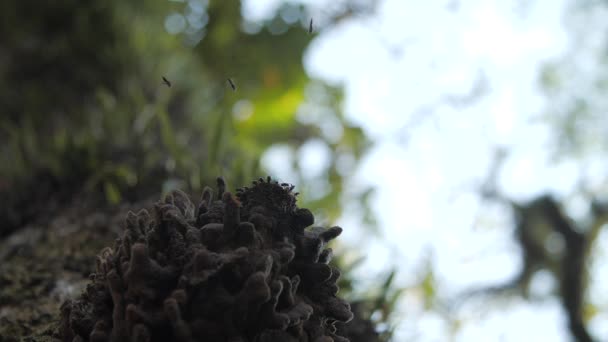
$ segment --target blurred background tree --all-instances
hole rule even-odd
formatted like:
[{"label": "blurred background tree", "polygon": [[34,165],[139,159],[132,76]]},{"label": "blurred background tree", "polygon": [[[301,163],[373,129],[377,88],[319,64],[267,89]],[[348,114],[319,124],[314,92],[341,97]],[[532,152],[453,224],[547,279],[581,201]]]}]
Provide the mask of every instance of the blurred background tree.
[{"label": "blurred background tree", "polygon": [[[532,302],[541,302],[557,297],[563,309],[566,328],[573,339],[579,341],[591,341],[599,339],[597,326],[607,313],[604,297],[600,292],[605,286],[600,265],[604,265],[603,237],[608,223],[608,179],[605,172],[606,148],[608,144],[605,90],[608,78],[606,72],[608,29],[606,22],[607,3],[603,1],[571,1],[564,6],[567,14],[563,18],[564,26],[570,36],[570,44],[562,54],[544,62],[538,73],[538,83],[547,100],[547,107],[534,119],[549,129],[549,141],[546,152],[549,166],[562,169],[568,164],[574,172],[563,172],[562,185],[539,191],[525,200],[505,194],[498,183],[501,174],[514,170],[502,167],[512,150],[497,148],[494,160],[480,193],[486,202],[505,206],[512,217],[514,228],[514,237],[521,249],[521,269],[509,282],[470,292],[475,294],[512,295],[522,296]],[[550,290],[540,295],[532,289],[538,286],[540,277],[546,277],[545,282],[550,284]]]},{"label": "blurred background tree", "polygon": [[[27,188],[36,182],[36,197],[57,196],[57,190],[68,193],[78,191],[103,192],[106,200],[113,203],[177,187],[199,190],[202,184],[221,174],[235,184],[241,184],[259,174],[259,158],[268,147],[278,143],[295,150],[307,142],[318,141],[328,146],[335,161],[340,153],[359,159],[368,143],[360,129],[345,121],[340,108],[341,92],[307,76],[302,65],[302,55],[314,36],[306,32],[310,15],[302,4],[284,4],[271,19],[264,22],[248,22],[242,17],[240,1],[193,1],[148,2],[141,4],[56,2],[49,6],[24,2],[3,2],[2,7],[2,105],[2,160],[0,172],[1,189],[12,195],[15,187]],[[322,180],[332,189],[316,195],[301,191],[309,207],[324,208],[327,219],[334,219],[341,213],[337,201],[341,188],[341,177],[333,164]],[[311,107],[337,126],[341,133],[327,138],[318,124],[295,119],[300,107]],[[1,217],[4,235],[27,220],[27,210],[7,210]],[[8,202],[13,205],[30,201],[27,192],[19,191],[19,197]],[[345,17],[346,9],[331,14],[328,20]],[[164,75],[173,85],[169,88],[161,81]],[[237,86],[233,92],[228,83],[229,77]],[[298,160],[287,166],[299,170]]]}]

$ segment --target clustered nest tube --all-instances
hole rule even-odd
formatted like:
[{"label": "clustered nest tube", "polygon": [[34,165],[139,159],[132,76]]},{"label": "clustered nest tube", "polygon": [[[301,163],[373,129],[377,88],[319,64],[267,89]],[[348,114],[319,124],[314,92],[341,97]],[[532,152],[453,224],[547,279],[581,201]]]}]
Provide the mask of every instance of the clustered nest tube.
[{"label": "clustered nest tube", "polygon": [[62,304],[59,333],[64,341],[304,341],[327,342],[349,340],[336,334],[335,322],[348,322],[353,316],[348,303],[337,297],[339,270],[329,264],[333,251],[325,245],[343,231],[340,227],[325,228],[313,227],[314,218],[309,210],[297,207],[292,185],[277,182],[269,178],[254,181],[252,186],[238,189],[235,196],[226,190],[224,179],[217,178],[217,197],[212,189],[205,187],[199,206],[195,207],[187,195],[175,190],[154,206],[152,214],[145,210],[128,213],[124,235],[116,241],[114,247],[103,249],[97,257],[96,272],[91,275],[91,282],[79,298]]}]

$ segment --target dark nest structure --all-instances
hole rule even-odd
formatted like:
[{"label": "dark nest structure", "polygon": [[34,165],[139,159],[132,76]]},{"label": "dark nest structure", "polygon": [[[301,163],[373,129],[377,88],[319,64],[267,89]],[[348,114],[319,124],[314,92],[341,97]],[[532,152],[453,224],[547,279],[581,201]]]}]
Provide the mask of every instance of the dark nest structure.
[{"label": "dark nest structure", "polygon": [[86,289],[78,299],[62,304],[59,334],[64,341],[317,341],[349,341],[336,333],[336,322],[349,322],[353,317],[349,304],[337,296],[340,271],[329,264],[333,252],[324,246],[342,232],[341,228],[310,227],[315,219],[309,210],[297,207],[292,185],[276,182],[268,178],[253,182],[253,186],[238,189],[236,196],[227,191],[223,179],[218,179],[217,194],[210,188],[205,188],[199,205],[195,206],[181,190],[172,192],[154,206],[152,213],[142,210],[137,213],[129,212],[123,236],[116,240],[114,247],[103,249],[98,256],[96,269]]}]

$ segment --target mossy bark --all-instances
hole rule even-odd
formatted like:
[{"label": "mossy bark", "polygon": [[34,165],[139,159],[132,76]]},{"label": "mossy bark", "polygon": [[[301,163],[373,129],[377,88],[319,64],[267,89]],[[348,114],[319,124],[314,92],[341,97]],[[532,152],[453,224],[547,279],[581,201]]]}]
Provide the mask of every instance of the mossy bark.
[{"label": "mossy bark", "polygon": [[52,335],[59,317],[59,308],[65,299],[75,297],[82,292],[90,274],[95,269],[95,257],[104,246],[110,245],[122,230],[121,226],[128,211],[142,208],[152,204],[151,200],[117,206],[100,205],[95,199],[80,197],[58,208],[53,212],[37,218],[17,230],[0,242],[0,341],[36,341],[53,340]]}]

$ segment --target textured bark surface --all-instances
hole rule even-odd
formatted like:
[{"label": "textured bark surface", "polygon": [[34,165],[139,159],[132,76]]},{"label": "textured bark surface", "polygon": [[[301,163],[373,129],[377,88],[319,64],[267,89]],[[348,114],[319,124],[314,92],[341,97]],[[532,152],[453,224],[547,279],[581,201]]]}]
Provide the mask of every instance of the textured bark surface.
[{"label": "textured bark surface", "polygon": [[0,341],[37,340],[50,340],[50,336],[59,318],[59,308],[64,300],[75,297],[83,290],[95,266],[95,256],[106,244],[111,244],[122,229],[121,226],[128,211],[151,205],[153,201],[145,201],[113,207],[101,206],[95,199],[80,197],[58,207],[17,230],[0,242]]}]

